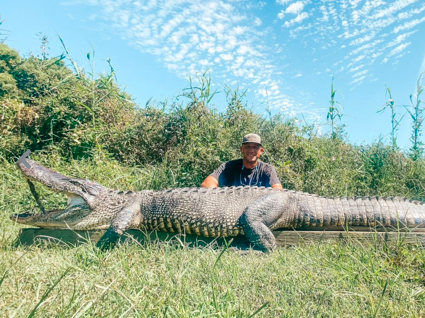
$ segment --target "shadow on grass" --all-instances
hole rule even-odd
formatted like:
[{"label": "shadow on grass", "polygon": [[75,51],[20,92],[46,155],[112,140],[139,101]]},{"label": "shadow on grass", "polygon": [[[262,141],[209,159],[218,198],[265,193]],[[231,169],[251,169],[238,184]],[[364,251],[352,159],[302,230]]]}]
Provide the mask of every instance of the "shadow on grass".
[{"label": "shadow on grass", "polygon": [[[139,230],[128,230],[120,239],[121,244],[130,241],[143,246],[158,242],[163,242],[170,243],[178,247],[201,247],[214,248],[231,247],[243,250],[247,250],[251,248],[249,241],[245,236],[241,236],[224,238],[213,238],[187,234],[177,234],[153,231],[151,232],[146,232]],[[35,245],[52,246],[74,247],[83,244],[91,243],[96,244],[106,231],[104,230],[88,230],[84,231],[64,230],[56,230],[36,228],[26,228],[20,230],[19,235],[13,243],[14,247]]]},{"label": "shadow on grass", "polygon": [[[418,245],[423,248],[425,244],[425,231],[415,232],[404,229],[388,229],[364,228],[363,231],[347,231],[298,231],[293,230],[285,231],[273,231],[278,247],[301,246],[308,244],[318,244],[332,241],[341,244],[353,244],[362,248],[368,245],[385,248],[389,246],[398,247],[408,244]],[[186,234],[178,234],[154,231],[150,232],[138,230],[129,230],[120,238],[120,244],[128,243],[136,244],[145,248],[153,244],[164,243],[179,248],[205,248],[220,249],[227,247],[235,251],[258,250],[253,247],[245,236],[241,236],[222,238],[215,238]],[[20,230],[18,237],[11,244],[3,247],[12,248],[23,246],[41,246],[45,248],[54,247],[73,248],[82,244],[96,244],[107,230],[87,230],[83,231],[43,229],[39,228],[25,228]]]}]

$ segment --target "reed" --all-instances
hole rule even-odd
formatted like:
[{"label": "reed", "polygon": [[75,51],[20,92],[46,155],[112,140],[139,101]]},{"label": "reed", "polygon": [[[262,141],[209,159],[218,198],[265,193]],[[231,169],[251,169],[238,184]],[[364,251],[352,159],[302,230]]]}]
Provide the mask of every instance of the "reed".
[{"label": "reed", "polygon": [[335,79],[333,75],[331,82],[331,88],[330,103],[327,115],[327,119],[331,129],[331,136],[334,140],[340,136],[341,136],[342,130],[342,126],[338,126],[338,120],[340,123],[343,115],[343,113],[342,106],[339,101],[336,100],[336,94],[339,92],[342,96],[343,97],[342,93],[338,90],[334,90],[334,81]]},{"label": "reed", "polygon": [[411,106],[405,106],[407,111],[410,115],[412,120],[412,133],[410,138],[412,145],[410,149],[411,153],[411,157],[416,160],[423,157],[424,151],[424,144],[421,139],[423,128],[424,115],[425,107],[425,103],[421,96],[423,93],[425,88],[422,84],[422,79],[424,74],[424,72],[419,75],[416,85],[416,93],[410,95]]},{"label": "reed", "polygon": [[379,113],[383,113],[388,107],[391,111],[391,134],[390,132],[392,150],[395,151],[398,149],[396,132],[398,131],[400,123],[404,116],[403,114],[400,119],[397,119],[396,106],[395,101],[392,97],[391,91],[389,87],[386,87],[386,94],[388,95],[388,99],[382,108],[377,112]]}]

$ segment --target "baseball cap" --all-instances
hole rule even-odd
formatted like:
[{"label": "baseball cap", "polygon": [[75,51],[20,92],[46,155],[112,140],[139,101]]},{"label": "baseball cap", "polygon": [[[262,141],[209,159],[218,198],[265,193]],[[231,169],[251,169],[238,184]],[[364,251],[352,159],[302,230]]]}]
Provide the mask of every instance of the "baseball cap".
[{"label": "baseball cap", "polygon": [[259,135],[252,133],[245,135],[243,138],[242,144],[251,143],[256,143],[262,146],[261,141],[261,137]]}]

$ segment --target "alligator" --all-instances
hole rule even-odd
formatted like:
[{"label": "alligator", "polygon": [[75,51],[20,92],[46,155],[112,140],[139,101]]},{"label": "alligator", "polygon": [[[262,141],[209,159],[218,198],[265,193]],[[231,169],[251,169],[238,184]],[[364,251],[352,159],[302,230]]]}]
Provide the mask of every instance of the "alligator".
[{"label": "alligator", "polygon": [[[403,198],[361,197],[352,198],[340,197],[336,198],[319,196],[297,191],[257,187],[193,188],[181,188],[158,191],[147,190],[139,191],[122,191],[110,189],[90,180],[68,177],[43,166],[31,159],[25,159],[30,165],[30,169],[18,161],[17,165],[28,182],[31,191],[41,209],[41,213],[32,213],[12,214],[11,219],[18,223],[52,229],[94,230],[107,230],[96,245],[102,248],[111,248],[117,243],[121,235],[128,229],[138,229],[193,234],[209,237],[224,237],[246,235],[253,247],[265,251],[272,251],[277,243],[271,230],[283,229],[300,230],[343,230],[349,227],[375,228],[379,226],[397,228],[425,228],[425,203]],[[65,209],[45,210],[35,189],[33,181],[39,182],[50,189],[67,195],[68,203]]]}]

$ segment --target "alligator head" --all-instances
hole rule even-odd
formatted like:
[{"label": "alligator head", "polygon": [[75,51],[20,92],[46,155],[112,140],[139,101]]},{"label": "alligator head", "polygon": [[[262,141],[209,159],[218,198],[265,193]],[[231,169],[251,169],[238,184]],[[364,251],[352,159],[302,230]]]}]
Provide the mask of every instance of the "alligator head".
[{"label": "alligator head", "polygon": [[[82,179],[72,178],[65,176],[45,167],[30,159],[25,159],[30,165],[30,169],[18,161],[17,164],[23,175],[27,180],[31,190],[42,212],[37,214],[31,213],[14,214],[9,218],[18,223],[36,226],[44,228],[73,228],[94,210],[94,204],[100,192],[107,189],[101,185],[91,181]],[[68,199],[68,203],[66,209],[57,209],[46,211],[42,205],[32,181],[39,182],[53,191],[62,193],[67,195]]]}]

